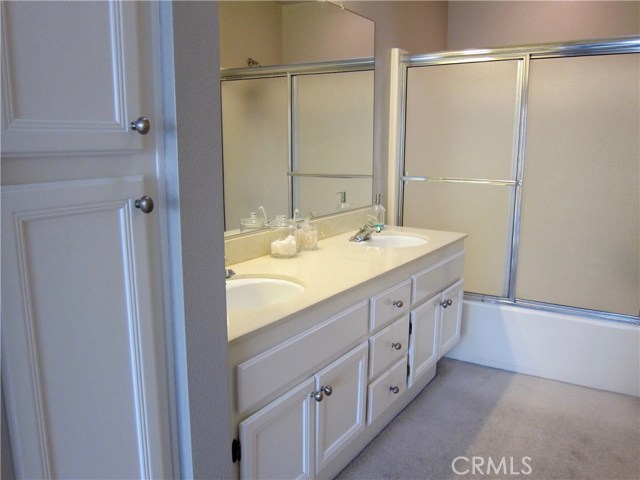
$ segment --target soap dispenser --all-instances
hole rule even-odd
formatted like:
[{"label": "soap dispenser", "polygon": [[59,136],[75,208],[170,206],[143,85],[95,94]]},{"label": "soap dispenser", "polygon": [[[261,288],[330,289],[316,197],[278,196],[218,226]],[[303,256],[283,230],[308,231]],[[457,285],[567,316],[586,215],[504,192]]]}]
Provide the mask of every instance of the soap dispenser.
[{"label": "soap dispenser", "polygon": [[343,211],[350,210],[351,208],[349,204],[346,199],[346,191],[341,191],[343,192],[337,192],[338,195],[340,195],[340,202],[337,207],[335,211]]},{"label": "soap dispenser", "polygon": [[381,202],[381,198],[382,196],[379,192],[376,196],[375,203],[371,208],[370,215],[370,220],[373,225],[378,232],[382,231],[384,229],[385,219],[385,209]]}]

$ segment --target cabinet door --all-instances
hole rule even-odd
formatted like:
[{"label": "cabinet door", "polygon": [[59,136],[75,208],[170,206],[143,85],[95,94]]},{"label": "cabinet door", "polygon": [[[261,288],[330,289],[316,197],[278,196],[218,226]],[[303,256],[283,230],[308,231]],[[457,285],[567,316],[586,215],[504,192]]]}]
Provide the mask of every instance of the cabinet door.
[{"label": "cabinet door", "polygon": [[310,378],[239,424],[239,431],[242,453],[240,464],[240,474],[242,479],[298,479],[313,478],[314,452],[313,444],[314,438],[313,403],[314,379]]},{"label": "cabinet door", "polygon": [[331,388],[331,395],[325,395],[322,400],[316,402],[316,475],[322,470],[346,444],[362,432],[365,427],[365,419],[367,376],[367,358],[368,346],[366,342],[339,359],[316,375],[316,391],[329,387]]},{"label": "cabinet door", "polygon": [[154,302],[148,224],[151,218],[134,207],[133,200],[146,190],[141,176],[67,182],[57,182],[2,188],[2,379],[16,473],[19,478],[165,478],[172,477],[168,397],[163,369],[165,365],[162,316]]},{"label": "cabinet door", "polygon": [[428,300],[423,304],[411,312],[411,330],[409,350],[409,363],[410,367],[409,382],[410,387],[414,384],[416,380],[429,370],[438,361],[438,333],[440,309],[440,293]]},{"label": "cabinet door", "polygon": [[459,341],[461,332],[461,319],[464,293],[463,288],[463,281],[461,280],[444,291],[441,296],[441,308],[442,310],[440,324],[439,359],[448,351]]},{"label": "cabinet door", "polygon": [[143,115],[150,116],[151,112],[141,111],[145,96],[153,95],[153,85],[147,82],[142,89],[142,71],[151,70],[140,50],[146,47],[150,51],[149,23],[142,18],[148,10],[144,2],[110,1],[94,2],[1,2],[3,30],[1,51],[2,63],[2,153],[16,156],[54,154],[65,152],[84,153],[124,151],[137,152],[150,140],[131,131],[128,123]]}]

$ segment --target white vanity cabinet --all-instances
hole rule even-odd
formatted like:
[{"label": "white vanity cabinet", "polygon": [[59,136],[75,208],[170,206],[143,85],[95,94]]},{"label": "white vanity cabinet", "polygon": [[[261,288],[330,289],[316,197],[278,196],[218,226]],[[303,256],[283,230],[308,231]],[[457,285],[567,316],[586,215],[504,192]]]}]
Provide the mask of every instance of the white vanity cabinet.
[{"label": "white vanity cabinet", "polygon": [[[395,264],[390,259],[383,274],[366,278],[333,296],[254,334],[236,339],[230,343],[230,366],[234,411],[234,424],[238,426],[240,449],[239,476],[244,479],[279,478],[333,478],[405,407],[419,394],[435,375],[437,360],[459,340],[462,299],[462,281],[464,261],[463,234],[451,234],[454,240],[430,251]],[[308,282],[332,265],[318,256],[317,271],[310,259],[304,265],[304,270],[310,270]],[[358,245],[351,253],[370,252],[371,258],[362,253],[363,260],[384,264],[385,254]],[[332,255],[330,242],[316,253]]]},{"label": "white vanity cabinet", "polygon": [[365,429],[365,401],[367,378],[367,361],[368,345],[363,343],[316,374],[240,423],[239,428],[242,456],[240,466],[241,477],[245,479],[274,478],[312,478],[319,474],[341,449]]}]

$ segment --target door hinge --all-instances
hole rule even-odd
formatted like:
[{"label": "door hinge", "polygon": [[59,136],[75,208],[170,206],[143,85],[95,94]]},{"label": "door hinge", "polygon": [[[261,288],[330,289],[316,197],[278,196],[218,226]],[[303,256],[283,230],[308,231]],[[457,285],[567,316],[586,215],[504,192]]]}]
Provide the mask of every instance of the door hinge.
[{"label": "door hinge", "polygon": [[232,444],[231,451],[232,449],[232,462],[235,463],[240,461],[241,459],[241,445],[239,440],[235,439],[233,439]]}]

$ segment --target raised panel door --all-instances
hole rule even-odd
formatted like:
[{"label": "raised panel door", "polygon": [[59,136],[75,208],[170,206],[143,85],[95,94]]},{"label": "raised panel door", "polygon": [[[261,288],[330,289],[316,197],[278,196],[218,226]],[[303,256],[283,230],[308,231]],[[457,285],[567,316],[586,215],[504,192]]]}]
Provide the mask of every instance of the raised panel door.
[{"label": "raised panel door", "polygon": [[423,304],[411,312],[411,329],[409,349],[409,364],[410,368],[409,377],[409,388],[438,361],[438,336],[440,308],[439,304],[440,300],[440,293],[428,300]]},{"label": "raised panel door", "polygon": [[242,479],[298,479],[313,478],[314,452],[314,442],[313,399],[314,379],[310,378],[240,423],[239,431],[242,454],[240,465],[240,475]]},{"label": "raised panel door", "polygon": [[459,341],[461,332],[461,319],[464,293],[463,288],[463,281],[461,280],[441,293],[441,312],[439,340],[439,353],[438,358],[442,357],[449,350]]},{"label": "raised panel door", "polygon": [[150,116],[151,112],[142,111],[146,99],[155,89],[147,80],[143,86],[142,69],[151,70],[141,50],[150,51],[151,40],[149,23],[142,18],[149,12],[144,3],[111,0],[96,2],[2,2],[2,154],[11,156],[56,155],[63,153],[139,152],[150,140],[130,131],[130,122],[143,115]]},{"label": "raised panel door", "polygon": [[19,478],[167,478],[172,476],[171,448],[162,338],[163,321],[152,300],[148,228],[149,217],[134,207],[134,199],[145,191],[143,177],[129,177],[37,184],[2,188],[2,379],[16,473]]},{"label": "raised panel door", "polygon": [[316,401],[316,474],[320,473],[325,466],[352,440],[364,430],[365,424],[367,373],[367,362],[368,344],[364,343],[359,346],[324,369],[316,375],[316,392],[325,387],[331,387],[331,395],[325,395],[321,401]]}]

